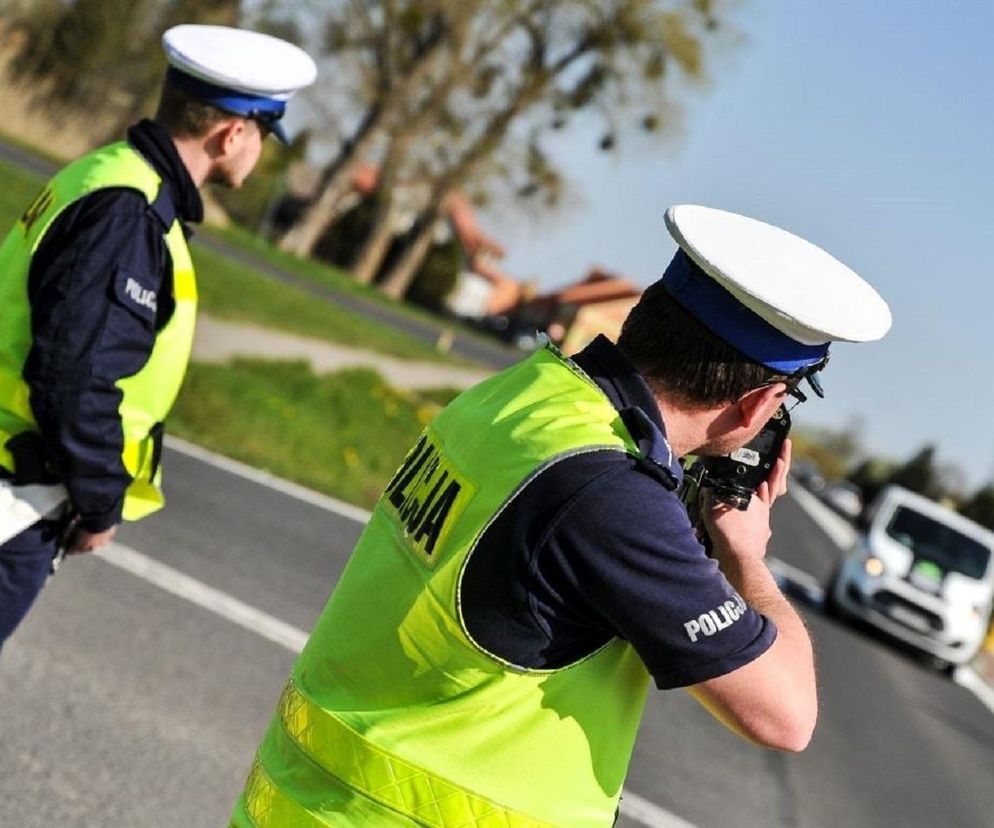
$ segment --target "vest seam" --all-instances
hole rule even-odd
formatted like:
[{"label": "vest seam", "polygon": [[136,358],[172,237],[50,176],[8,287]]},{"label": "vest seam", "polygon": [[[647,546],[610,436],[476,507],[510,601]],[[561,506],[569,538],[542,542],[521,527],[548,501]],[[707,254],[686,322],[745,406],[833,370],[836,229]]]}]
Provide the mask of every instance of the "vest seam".
[{"label": "vest seam", "polygon": [[501,665],[517,672],[532,675],[549,675],[566,671],[593,658],[619,638],[614,635],[605,643],[580,659],[562,667],[552,668],[534,668],[515,664],[483,647],[470,633],[466,624],[462,604],[462,586],[466,569],[482,538],[493,523],[525,488],[529,484],[541,474],[557,463],[573,457],[605,450],[627,454],[627,450],[622,447],[607,445],[594,445],[564,452],[554,456],[538,467],[524,480],[515,489],[494,513],[474,539],[461,564],[456,585],[456,609],[461,630],[468,640],[477,650]]},{"label": "vest seam", "polygon": [[[599,472],[572,493],[567,503],[563,505],[554,518],[542,533],[540,541],[529,557],[529,574],[534,577],[536,568],[535,563],[538,556],[545,547],[554,530],[565,519],[566,513],[570,511],[592,484],[606,476],[617,474],[618,470],[610,468]],[[529,594],[529,607],[536,620],[544,630],[549,629],[543,621],[536,613],[534,595]],[[615,632],[610,632],[608,638],[608,644],[613,639],[621,637]],[[566,669],[574,663],[579,663],[579,659],[557,669]],[[607,644],[604,644],[592,651],[593,654]]]}]

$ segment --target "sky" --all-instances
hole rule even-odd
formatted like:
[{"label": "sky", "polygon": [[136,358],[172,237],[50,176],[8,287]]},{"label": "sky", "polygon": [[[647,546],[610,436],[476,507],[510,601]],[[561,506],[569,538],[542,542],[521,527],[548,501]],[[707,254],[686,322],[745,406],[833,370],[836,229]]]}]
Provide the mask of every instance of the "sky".
[{"label": "sky", "polygon": [[858,429],[866,453],[903,461],[930,442],[936,446],[938,462],[958,465],[971,489],[994,477],[994,379],[989,363],[994,345],[994,272],[989,251],[994,239],[994,47],[994,3],[984,0],[956,2],[742,0],[732,17],[742,42],[716,55],[707,89],[684,88],[681,134],[661,145],[613,158],[592,151],[590,135],[571,134],[555,148],[572,180],[572,202],[557,214],[525,216],[504,208],[483,217],[484,229],[508,248],[504,269],[519,278],[536,278],[544,291],[578,279],[597,264],[645,286],[660,277],[676,248],[664,228],[663,213],[670,204],[697,203],[742,213],[785,228],[825,248],[874,285],[891,307],[895,323],[887,337],[878,343],[833,345],[831,364],[822,377],[827,399],[813,399],[792,412],[796,426]]}]

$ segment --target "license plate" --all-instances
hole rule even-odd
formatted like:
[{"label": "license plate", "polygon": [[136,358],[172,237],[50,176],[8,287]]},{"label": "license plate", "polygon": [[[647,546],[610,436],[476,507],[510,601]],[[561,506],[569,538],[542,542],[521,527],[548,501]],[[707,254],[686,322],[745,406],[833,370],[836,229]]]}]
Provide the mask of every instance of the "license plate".
[{"label": "license plate", "polygon": [[919,631],[926,632],[931,629],[927,619],[918,613],[899,605],[895,605],[890,607],[888,611],[890,616],[896,621]]}]

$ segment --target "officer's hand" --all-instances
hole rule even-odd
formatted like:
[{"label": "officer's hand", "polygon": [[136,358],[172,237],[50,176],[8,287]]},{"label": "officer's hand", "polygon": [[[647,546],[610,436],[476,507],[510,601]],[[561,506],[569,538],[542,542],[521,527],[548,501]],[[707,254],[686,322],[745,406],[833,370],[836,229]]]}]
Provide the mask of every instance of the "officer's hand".
[{"label": "officer's hand", "polygon": [[740,511],[715,501],[709,489],[704,491],[702,514],[707,531],[712,540],[719,561],[729,558],[739,561],[763,559],[771,533],[769,516],[771,508],[776,499],[786,493],[791,454],[791,443],[789,439],[784,442],[780,456],[776,462],[768,480],[761,484],[752,498],[747,510]]},{"label": "officer's hand", "polygon": [[102,547],[109,543],[116,533],[117,525],[98,533],[91,533],[79,528],[75,530],[69,542],[67,550],[67,554],[79,554],[93,551]]}]

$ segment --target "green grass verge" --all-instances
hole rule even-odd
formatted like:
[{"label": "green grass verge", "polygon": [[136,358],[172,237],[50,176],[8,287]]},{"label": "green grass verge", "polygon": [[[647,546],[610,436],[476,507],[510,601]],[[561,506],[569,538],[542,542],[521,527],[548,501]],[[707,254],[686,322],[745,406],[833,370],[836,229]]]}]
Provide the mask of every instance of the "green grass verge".
[{"label": "green grass verge", "polygon": [[422,429],[438,410],[458,393],[453,389],[437,389],[419,394],[393,390],[375,370],[355,369],[317,377],[306,363],[238,360],[226,366],[192,363],[182,391],[167,424],[167,431],[217,452],[356,505],[370,509]]},{"label": "green grass verge", "polygon": [[39,192],[44,182],[42,177],[14,166],[4,163],[0,163],[0,218],[0,233],[4,234],[23,213],[31,201]]},{"label": "green grass verge", "polygon": [[[303,259],[282,251],[277,247],[240,226],[233,225],[225,228],[205,227],[203,232],[250,252],[271,264],[335,291],[359,297],[370,303],[389,308],[404,315],[454,332],[492,346],[494,339],[456,318],[445,318],[418,306],[389,298],[373,287],[361,284],[354,280],[347,271],[315,259]],[[457,361],[454,357],[447,361]]]},{"label": "green grass verge", "polygon": [[466,364],[440,354],[429,344],[388,326],[370,320],[328,301],[316,298],[301,288],[279,282],[227,257],[203,247],[194,247],[192,251],[196,269],[201,309],[212,316],[233,321],[249,322],[265,327],[404,358],[453,364]]}]

